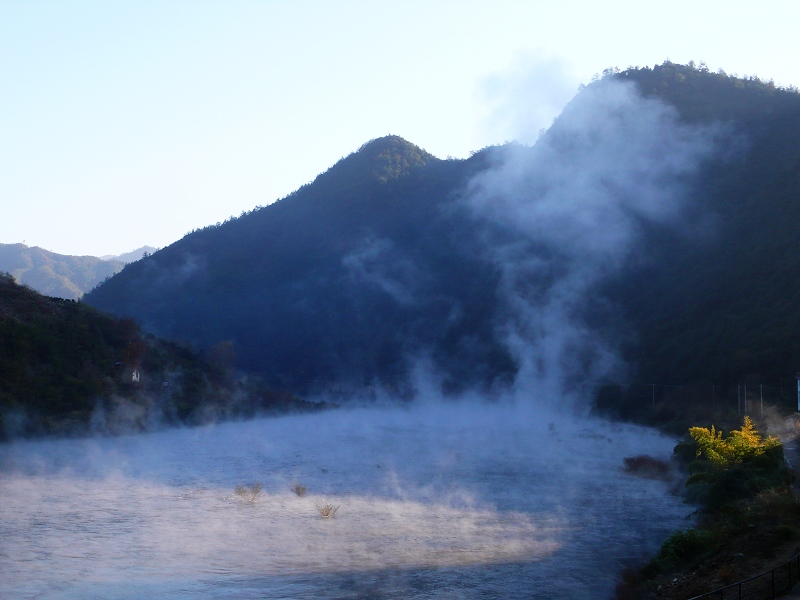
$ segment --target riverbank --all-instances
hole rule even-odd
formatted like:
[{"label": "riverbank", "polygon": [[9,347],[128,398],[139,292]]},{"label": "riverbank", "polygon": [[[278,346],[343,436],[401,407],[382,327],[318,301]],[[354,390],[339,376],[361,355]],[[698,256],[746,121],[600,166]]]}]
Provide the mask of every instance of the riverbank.
[{"label": "riverbank", "polygon": [[[800,454],[797,433],[797,418],[792,416],[782,421],[773,421],[773,431],[782,443],[781,461],[785,461],[785,483],[770,485],[765,479],[753,476],[753,472],[743,472],[728,484],[737,484],[727,490],[731,497],[706,498],[698,507],[693,528],[670,537],[660,551],[648,564],[626,570],[617,584],[614,600],[654,599],[663,600],[686,600],[771,570],[784,564],[800,552],[800,502],[798,498],[800,475]],[[688,483],[683,493],[689,498],[696,497],[697,465],[684,462]],[[678,445],[676,456],[687,450]],[[746,497],[734,499],[736,493],[744,493]],[[725,493],[726,489],[718,488],[715,493]],[[745,482],[752,487],[745,490]]]}]

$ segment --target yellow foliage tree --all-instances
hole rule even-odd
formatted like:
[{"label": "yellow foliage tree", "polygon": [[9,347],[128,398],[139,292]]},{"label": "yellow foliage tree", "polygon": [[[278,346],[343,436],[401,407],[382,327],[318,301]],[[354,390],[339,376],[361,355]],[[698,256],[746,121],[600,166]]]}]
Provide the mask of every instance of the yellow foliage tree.
[{"label": "yellow foliage tree", "polygon": [[689,430],[691,437],[697,442],[697,457],[704,455],[711,463],[720,468],[724,468],[734,464],[741,464],[746,458],[761,455],[769,449],[780,445],[779,440],[771,435],[763,439],[755,428],[750,418],[746,415],[741,429],[731,431],[727,438],[723,438],[722,431],[716,431],[713,425],[710,429],[699,427],[693,427]]}]

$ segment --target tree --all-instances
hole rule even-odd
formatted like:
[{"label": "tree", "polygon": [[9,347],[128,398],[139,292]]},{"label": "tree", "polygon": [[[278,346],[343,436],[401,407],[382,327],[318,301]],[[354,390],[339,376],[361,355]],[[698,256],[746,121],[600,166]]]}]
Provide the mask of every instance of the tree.
[{"label": "tree", "polygon": [[731,431],[725,439],[721,430],[717,431],[712,424],[710,429],[699,427],[693,427],[688,431],[697,444],[696,457],[705,456],[715,467],[725,468],[735,464],[741,464],[751,458],[762,455],[771,448],[775,448],[781,445],[778,439],[772,436],[763,439],[756,430],[750,417],[745,416],[741,429]]}]

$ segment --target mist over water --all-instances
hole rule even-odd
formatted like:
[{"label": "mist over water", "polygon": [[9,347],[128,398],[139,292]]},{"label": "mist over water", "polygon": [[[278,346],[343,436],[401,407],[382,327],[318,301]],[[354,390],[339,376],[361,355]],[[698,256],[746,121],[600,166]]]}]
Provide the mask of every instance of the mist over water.
[{"label": "mist over water", "polygon": [[[19,442],[0,447],[0,596],[19,598],[251,597],[340,598],[518,597],[579,598],[608,596],[621,565],[654,551],[669,532],[682,524],[689,509],[669,493],[668,483],[631,477],[621,471],[622,458],[644,451],[667,458],[673,442],[641,428],[499,405],[436,404],[409,409],[354,409],[115,438]],[[234,495],[234,486],[257,481],[264,484],[264,494],[251,505]],[[341,507],[334,519],[321,519],[314,505],[326,501]],[[290,488],[294,482],[308,486],[308,496],[299,498]]]}]

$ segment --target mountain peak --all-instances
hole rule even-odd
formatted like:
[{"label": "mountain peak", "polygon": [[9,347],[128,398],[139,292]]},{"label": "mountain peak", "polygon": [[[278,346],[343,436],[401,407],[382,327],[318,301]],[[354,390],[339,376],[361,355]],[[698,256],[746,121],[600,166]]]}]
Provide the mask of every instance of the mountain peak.
[{"label": "mountain peak", "polygon": [[366,180],[383,184],[406,175],[412,169],[424,166],[436,159],[433,155],[400,137],[395,135],[389,135],[368,141],[351,154],[339,161],[319,177],[324,178],[336,178],[343,182],[353,183]]},{"label": "mountain peak", "polygon": [[382,137],[372,139],[361,145],[354,154],[365,154],[371,156],[378,156],[385,153],[424,157],[433,158],[429,153],[401,137],[396,135],[387,135]]}]

